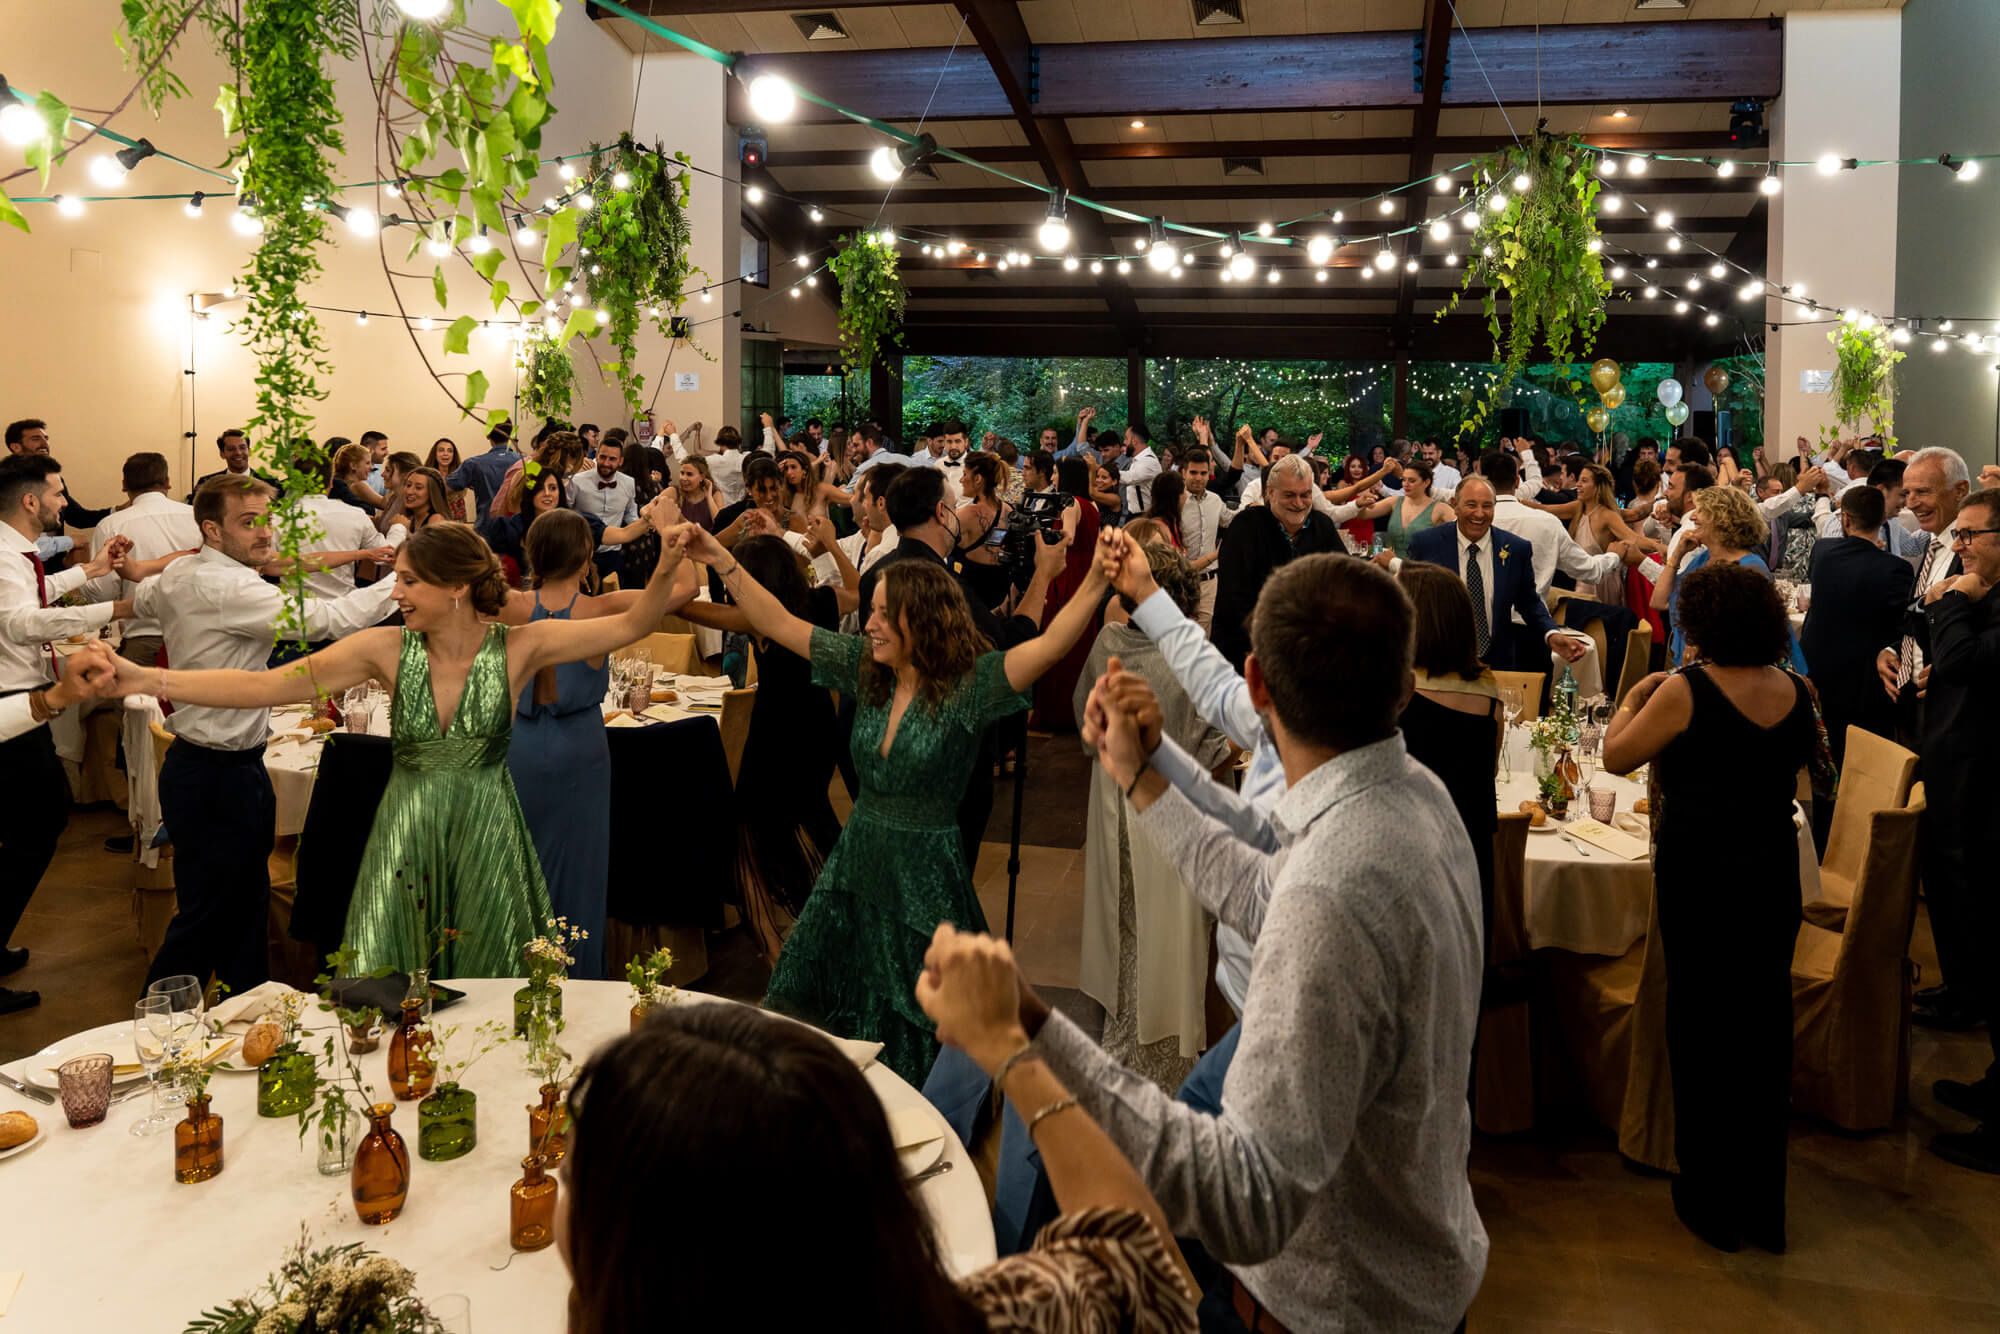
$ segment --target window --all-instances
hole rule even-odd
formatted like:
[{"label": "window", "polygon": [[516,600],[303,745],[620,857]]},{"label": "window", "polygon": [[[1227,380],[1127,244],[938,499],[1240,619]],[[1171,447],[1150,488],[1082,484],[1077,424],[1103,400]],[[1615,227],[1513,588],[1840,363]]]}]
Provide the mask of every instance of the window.
[{"label": "window", "polygon": [[768,238],[748,218],[741,220],[741,244],[738,276],[743,283],[769,287],[770,248]]},{"label": "window", "polygon": [[746,450],[758,449],[763,440],[760,414],[767,411],[776,419],[783,414],[783,380],[782,345],[776,340],[745,337],[741,345],[741,428]]}]

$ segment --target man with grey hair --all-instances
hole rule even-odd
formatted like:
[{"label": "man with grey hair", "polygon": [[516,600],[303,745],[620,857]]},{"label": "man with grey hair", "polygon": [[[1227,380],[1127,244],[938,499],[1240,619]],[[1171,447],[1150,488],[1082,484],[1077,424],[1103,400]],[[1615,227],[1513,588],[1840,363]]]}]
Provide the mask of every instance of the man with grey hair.
[{"label": "man with grey hair", "polygon": [[1239,672],[1249,649],[1247,621],[1270,574],[1296,557],[1317,552],[1346,553],[1335,520],[1314,508],[1313,497],[1319,494],[1309,462],[1302,456],[1290,453],[1271,465],[1265,481],[1266,504],[1242,507],[1222,535],[1212,640]]}]

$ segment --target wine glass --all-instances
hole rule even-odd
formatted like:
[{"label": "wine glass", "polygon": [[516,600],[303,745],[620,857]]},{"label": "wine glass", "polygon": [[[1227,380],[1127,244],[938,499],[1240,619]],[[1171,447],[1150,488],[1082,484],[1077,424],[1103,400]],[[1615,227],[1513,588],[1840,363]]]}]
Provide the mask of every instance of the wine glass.
[{"label": "wine glass", "polygon": [[178,1054],[185,1045],[204,1034],[205,990],[200,980],[192,975],[181,974],[162,978],[149,985],[146,994],[163,996],[168,999],[170,1012],[175,1016],[167,1050],[170,1055]]},{"label": "wine glass", "polygon": [[130,1126],[130,1133],[136,1136],[149,1136],[167,1130],[172,1123],[161,1102],[159,1076],[174,1030],[174,1016],[170,998],[164,995],[147,995],[134,1005],[133,1039],[136,1054],[151,1086],[150,1111]]}]

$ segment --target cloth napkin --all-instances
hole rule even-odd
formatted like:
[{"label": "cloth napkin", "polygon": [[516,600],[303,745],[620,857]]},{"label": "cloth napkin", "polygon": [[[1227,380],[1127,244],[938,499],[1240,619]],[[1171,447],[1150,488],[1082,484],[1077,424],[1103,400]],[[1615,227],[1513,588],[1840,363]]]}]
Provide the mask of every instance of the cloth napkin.
[{"label": "cloth napkin", "polygon": [[899,1150],[915,1147],[941,1139],[944,1131],[938,1118],[927,1106],[892,1109],[888,1115],[894,1146]]},{"label": "cloth napkin", "polygon": [[1614,816],[1612,823],[1613,827],[1622,832],[1629,834],[1642,840],[1650,840],[1650,822],[1648,817],[1631,811],[1619,811]]},{"label": "cloth napkin", "polygon": [[883,1047],[883,1043],[854,1039],[832,1038],[833,1043],[851,1060],[858,1070],[865,1070],[874,1063]]},{"label": "cloth napkin", "polygon": [[245,992],[227,997],[208,1009],[207,1018],[218,1031],[246,1034],[254,1024],[277,1009],[280,999],[294,990],[287,985],[277,981],[267,981]]}]

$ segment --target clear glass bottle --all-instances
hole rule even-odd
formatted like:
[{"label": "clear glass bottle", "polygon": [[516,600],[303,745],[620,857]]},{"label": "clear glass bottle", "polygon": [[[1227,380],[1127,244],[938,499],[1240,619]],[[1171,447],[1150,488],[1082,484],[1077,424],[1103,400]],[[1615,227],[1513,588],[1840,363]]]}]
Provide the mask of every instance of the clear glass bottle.
[{"label": "clear glass bottle", "polygon": [[320,1122],[318,1130],[317,1170],[321,1176],[338,1176],[351,1171],[363,1121],[343,1097],[335,1104],[329,1120]]}]

